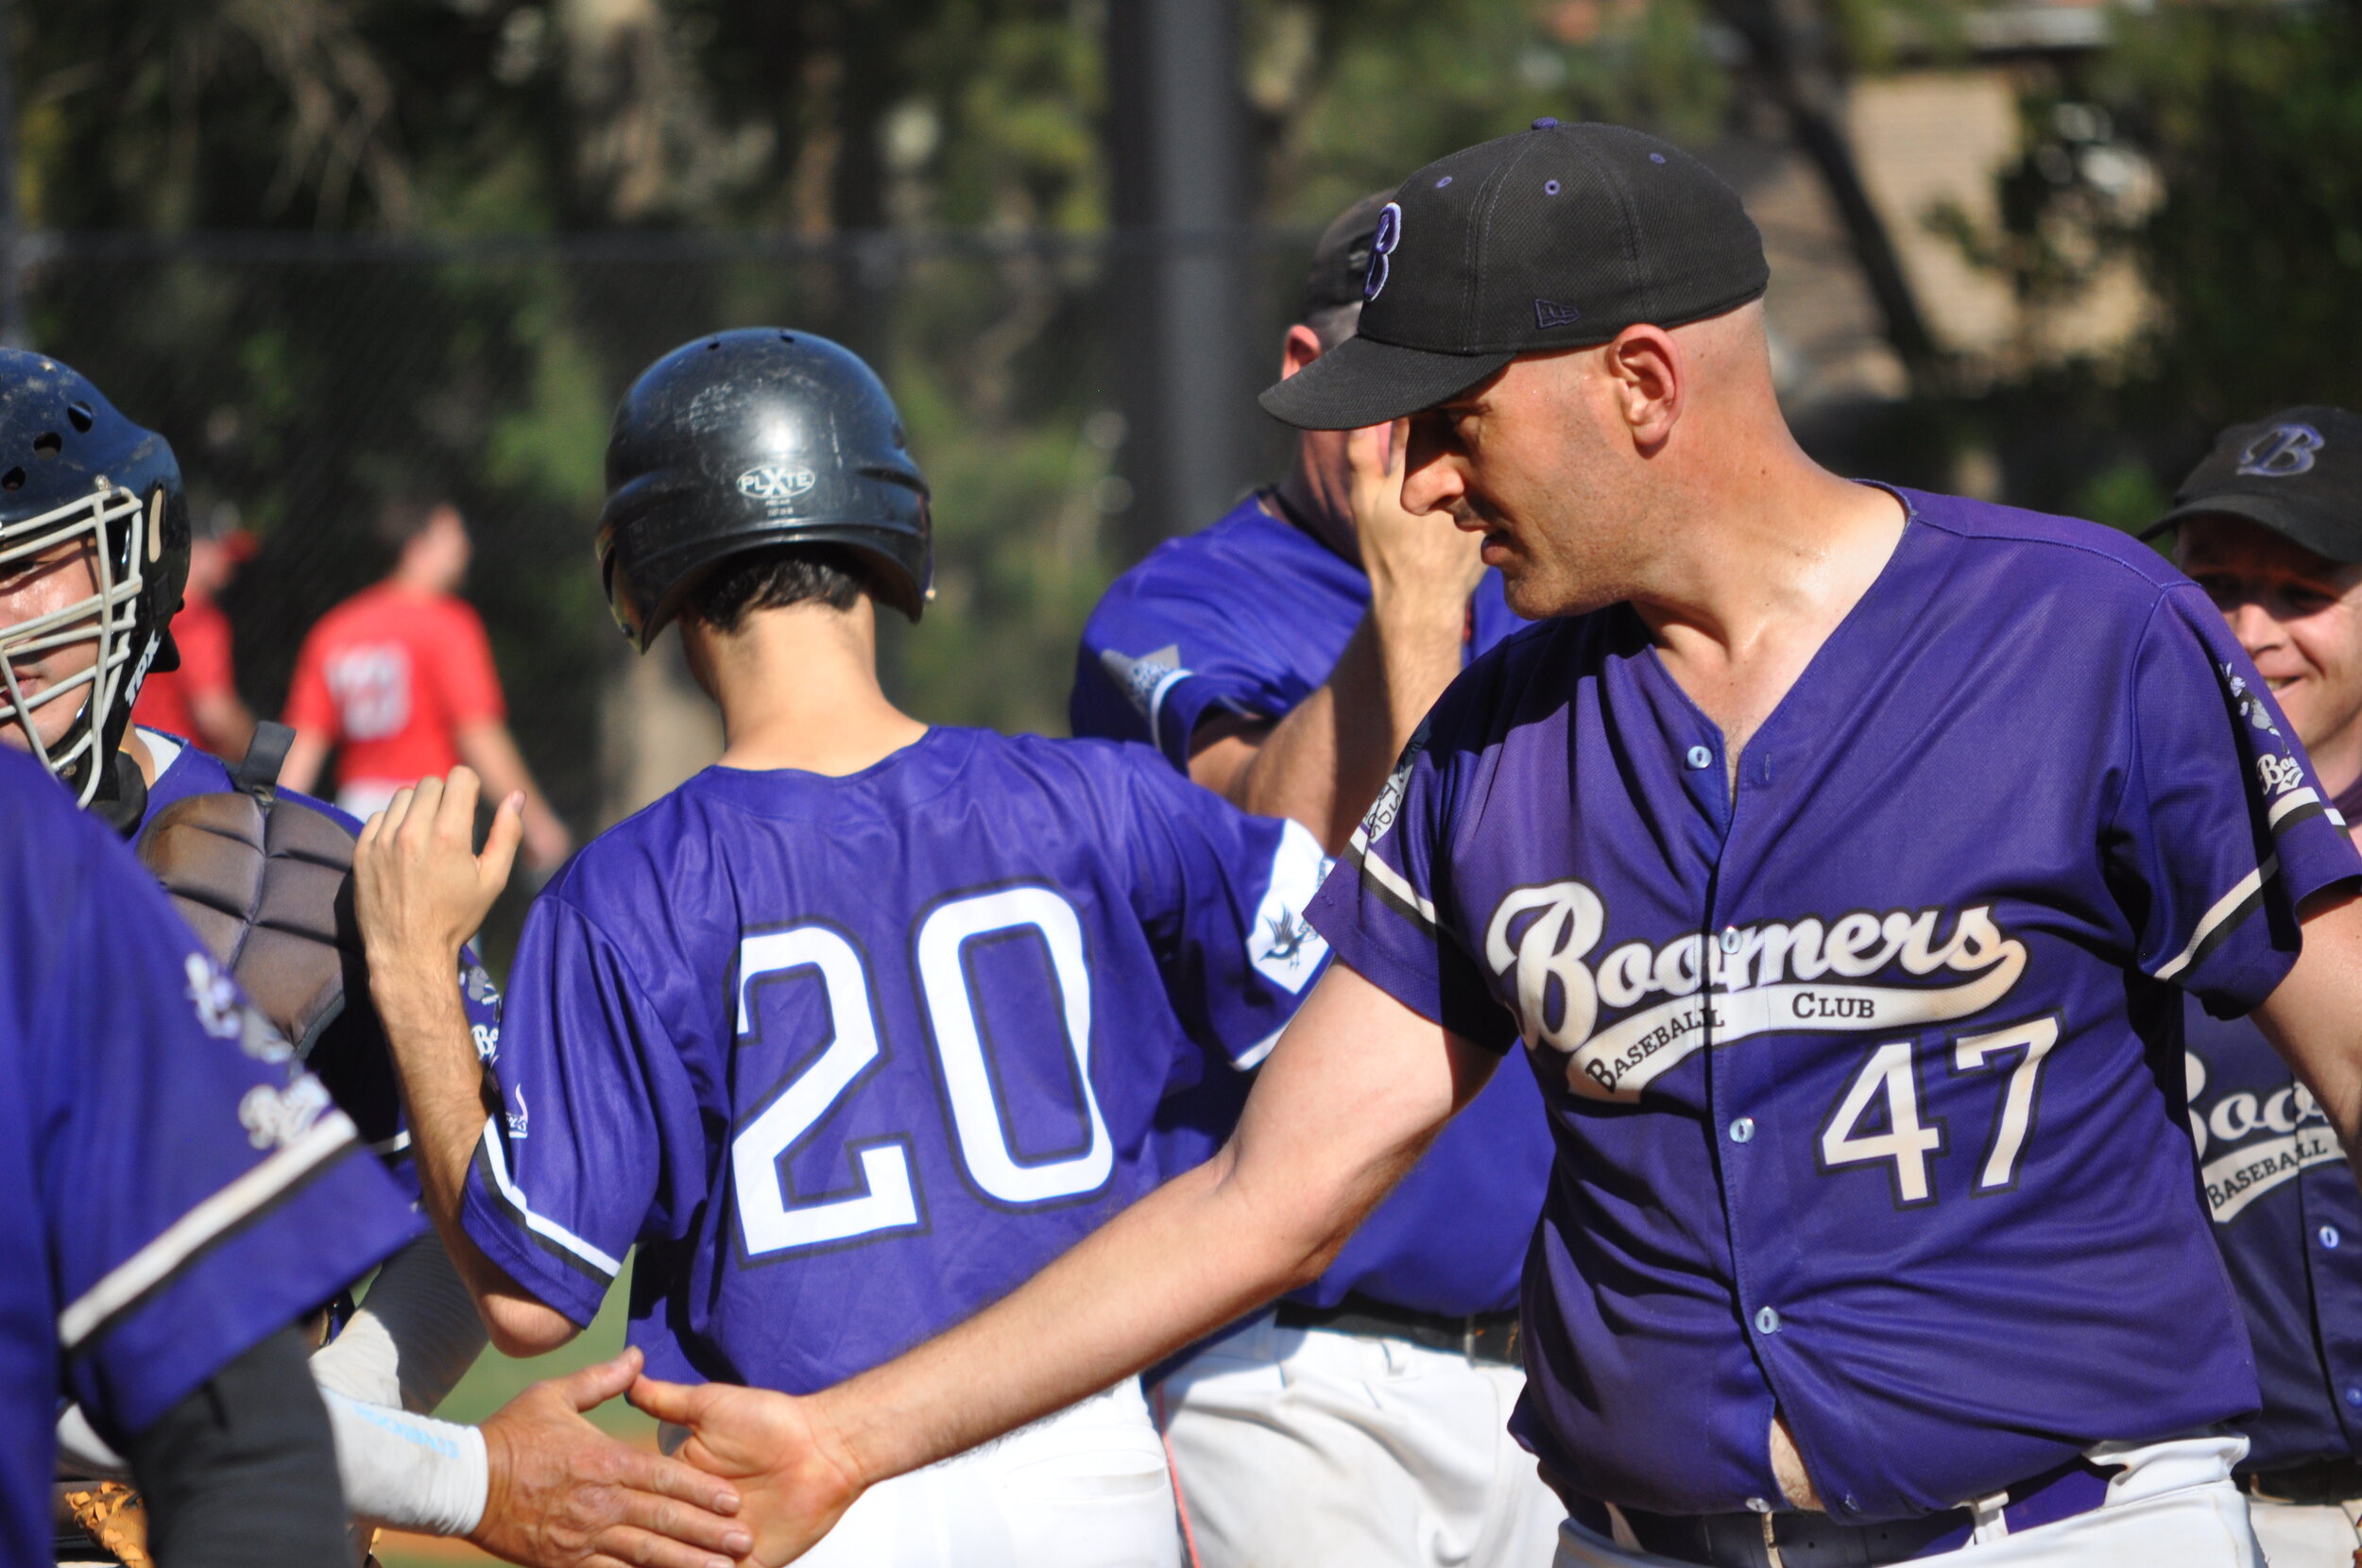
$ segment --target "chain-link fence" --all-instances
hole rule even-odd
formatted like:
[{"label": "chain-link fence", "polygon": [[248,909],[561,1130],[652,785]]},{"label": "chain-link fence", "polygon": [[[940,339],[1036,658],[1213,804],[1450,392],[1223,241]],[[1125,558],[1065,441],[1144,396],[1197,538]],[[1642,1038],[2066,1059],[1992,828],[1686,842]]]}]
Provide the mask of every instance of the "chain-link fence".
[{"label": "chain-link fence", "polygon": [[[1106,579],[1144,547],[1126,467],[1122,358],[1136,241],[1031,236],[848,236],[818,242],[666,233],[422,243],[303,235],[55,237],[32,243],[26,288],[37,344],[90,375],[127,415],[172,439],[198,510],[231,512],[261,546],[221,599],[235,629],[238,685],[258,713],[280,711],[302,634],[323,611],[385,571],[370,527],[383,497],[430,492],[458,503],[478,542],[468,594],[487,617],[519,741],[563,816],[593,828],[710,758],[707,730],[647,721],[647,704],[683,696],[676,677],[633,668],[598,593],[590,550],[609,415],[633,374],[666,349],[716,328],[768,323],[819,332],[871,358],[894,388],[936,495],[939,596],[921,629],[888,635],[889,689],[927,719],[1062,731],[1076,632]],[[1227,237],[1252,279],[1253,333],[1275,365],[1309,236],[1256,232]],[[1275,477],[1285,435],[1272,427],[1263,459]]]}]

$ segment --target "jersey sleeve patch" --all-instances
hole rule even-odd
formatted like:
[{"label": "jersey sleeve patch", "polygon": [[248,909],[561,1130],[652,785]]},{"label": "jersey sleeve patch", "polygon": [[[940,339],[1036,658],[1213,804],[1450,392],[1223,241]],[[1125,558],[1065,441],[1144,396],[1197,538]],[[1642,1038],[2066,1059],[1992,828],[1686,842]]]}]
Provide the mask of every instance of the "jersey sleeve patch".
[{"label": "jersey sleeve patch", "polygon": [[1248,953],[1254,968],[1292,995],[1299,995],[1321,969],[1328,954],[1328,945],[1303,915],[1329,869],[1330,861],[1309,831],[1293,820],[1286,820],[1271,863],[1269,885],[1258,908]]}]

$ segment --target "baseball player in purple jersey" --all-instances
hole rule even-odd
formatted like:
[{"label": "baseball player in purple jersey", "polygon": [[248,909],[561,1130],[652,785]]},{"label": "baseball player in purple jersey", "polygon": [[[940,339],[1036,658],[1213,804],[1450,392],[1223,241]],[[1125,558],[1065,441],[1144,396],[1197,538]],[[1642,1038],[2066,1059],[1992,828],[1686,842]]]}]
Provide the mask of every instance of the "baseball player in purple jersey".
[{"label": "baseball player in purple jersey", "polygon": [[866,1486],[1049,1409],[1322,1270],[1358,1219],[1513,1047],[1542,1083],[1558,1151],[1524,1294],[1528,1383],[1516,1427],[1569,1505],[1561,1564],[2257,1563],[2234,1465],[2256,1375],[2201,1205],[2181,1101],[2180,998],[2255,1014],[2348,1140],[2362,1123],[2362,921],[2356,857],[2249,662],[2202,592],[2134,540],[2074,520],[1841,481],[1801,452],[1778,411],[1761,311],[1761,242],[1734,194],[1679,149],[1622,128],[1546,124],[1432,163],[1403,184],[1358,336],[1264,396],[1267,408],[1307,425],[1414,417],[1403,503],[1481,534],[1515,610],[1552,618],[1477,660],[1438,703],[1311,911],[1336,959],[1263,1067],[1233,1140],[996,1305],[922,1348],[814,1398],[646,1384],[634,1400],[697,1431],[696,1459],[740,1486],[763,1561],[783,1559]]},{"label": "baseball player in purple jersey", "polygon": [[[816,1391],[892,1357],[1004,1294],[1163,1179],[1151,1131],[1164,1099],[1267,1049],[1326,961],[1297,912],[1318,886],[1324,857],[1300,825],[1237,812],[1142,748],[922,725],[887,703],[874,670],[875,606],[918,616],[931,575],[929,497],[888,395],[864,363],[826,339],[761,328],[693,342],[650,367],[618,410],[599,551],[616,617],[640,648],[677,621],[693,671],[722,709],[728,742],[721,762],[590,844],[535,903],[513,970],[494,1071],[502,1114],[488,1122],[464,1024],[431,977],[448,965],[489,878],[467,854],[472,786],[426,784],[372,824],[360,857],[363,912],[381,988],[411,975],[421,1003],[387,1003],[432,1207],[505,1350],[546,1351],[587,1323],[637,1243],[630,1338],[666,1377]],[[1136,1380],[1121,1372],[1019,1438],[899,1482],[847,1516],[815,1559],[833,1564],[1175,1565],[1180,1542],[1164,1456]]]},{"label": "baseball player in purple jersey", "polygon": [[[236,772],[182,738],[128,724],[144,673],[170,657],[169,625],[181,595],[192,545],[178,466],[164,439],[131,423],[71,366],[26,350],[0,349],[0,448],[26,457],[0,505],[0,749],[31,754],[96,817],[131,841],[235,979],[249,980],[257,1011],[277,1022],[286,1053],[308,1069],[296,1099],[245,1100],[239,1110],[259,1147],[304,1125],[329,1103],[302,1098],[322,1092],[415,1198],[393,1069],[366,997],[344,993],[362,966],[349,914],[334,915],[356,824],[324,804],[271,788],[279,754],[260,742]],[[603,1453],[614,1479],[706,1497],[711,1483],[603,1439],[551,1390],[514,1407],[487,1431],[424,1419],[479,1354],[486,1338],[468,1294],[431,1234],[419,1236],[378,1271],[364,1304],[310,1363],[327,1404],[347,1505],[365,1523],[454,1535],[477,1530],[495,1486],[510,1498],[508,1514],[594,1535],[600,1524],[649,1518],[664,1498],[631,1491],[569,1491],[558,1449]],[[126,1474],[124,1458],[77,1406],[58,1413],[60,1472],[72,1491]],[[471,952],[453,989],[484,1048],[497,1035],[500,998]],[[594,1401],[614,1391],[614,1367],[566,1391]],[[514,1530],[478,1539],[513,1556],[529,1544]],[[551,1416],[523,1441],[508,1441],[527,1414]],[[363,1269],[315,1298],[331,1299]]]},{"label": "baseball player in purple jersey", "polygon": [[[1452,1125],[1320,1280],[1198,1352],[1151,1391],[1172,1450],[1179,1495],[1203,1568],[1281,1560],[1302,1568],[1532,1564],[1548,1560],[1564,1509],[1505,1427],[1523,1381],[1515,1346],[1518,1282],[1551,1159],[1548,1127],[1530,1074],[1502,1073]],[[1070,708],[1075,734],[1150,741],[1193,778],[1250,810],[1296,817],[1341,849],[1420,718],[1463,666],[1525,624],[1502,601],[1499,574],[1482,570],[1475,538],[1401,511],[1402,447],[1382,424],[1370,430],[1302,432],[1288,476],[1205,530],[1165,543],[1111,585],[1084,631]],[[1287,332],[1282,374],[1292,376],[1352,335],[1385,201],[1380,193],[1341,214],[1315,247],[1300,320]],[[1251,1079],[1222,1074],[1165,1107],[1170,1175],[1202,1163],[1233,1129]]]},{"label": "baseball player in purple jersey", "polygon": [[[2276,1568],[2350,1568],[2359,1544],[2353,1521],[2362,1498],[2362,1193],[2323,1109],[2249,1018],[2214,1016],[2193,999],[2183,1010],[2190,1124],[2209,1213],[2249,1328],[2263,1395],[2262,1410],[2237,1424],[2251,1445],[2236,1473],[2259,1541]],[[2362,418],[2341,409],[2306,405],[2226,430],[2177,492],[2173,508],[2148,536],[2176,531],[2176,562],[2209,594],[2265,682],[2351,833],[2362,815]]]},{"label": "baseball player in purple jersey", "polygon": [[328,1423],[291,1324],[407,1241],[418,1223],[317,1082],[291,1066],[291,1048],[251,1012],[174,914],[151,878],[27,758],[0,747],[0,1362],[7,1432],[0,1439],[0,1561],[25,1567],[48,1561],[55,1412],[70,1396],[125,1454],[147,1498],[150,1542],[173,1567],[327,1563],[343,1549],[343,1518]]}]

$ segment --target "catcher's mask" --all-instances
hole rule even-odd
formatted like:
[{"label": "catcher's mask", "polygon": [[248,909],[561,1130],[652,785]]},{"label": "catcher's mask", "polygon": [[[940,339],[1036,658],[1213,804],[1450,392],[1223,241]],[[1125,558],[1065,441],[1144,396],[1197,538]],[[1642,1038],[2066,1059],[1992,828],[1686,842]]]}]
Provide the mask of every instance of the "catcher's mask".
[{"label": "catcher's mask", "polygon": [[[176,461],[165,440],[123,418],[88,380],[56,360],[24,350],[0,349],[0,621],[8,620],[9,596],[29,592],[44,573],[88,571],[90,592],[0,626],[0,741],[26,748],[88,805],[114,781],[110,760],[119,745],[140,686],[150,670],[178,667],[167,626],[180,605],[190,560],[190,526]],[[55,704],[73,704],[76,716],[60,734],[44,743],[36,717]],[[82,643],[91,647],[90,662],[70,672],[44,673],[35,667]]]}]

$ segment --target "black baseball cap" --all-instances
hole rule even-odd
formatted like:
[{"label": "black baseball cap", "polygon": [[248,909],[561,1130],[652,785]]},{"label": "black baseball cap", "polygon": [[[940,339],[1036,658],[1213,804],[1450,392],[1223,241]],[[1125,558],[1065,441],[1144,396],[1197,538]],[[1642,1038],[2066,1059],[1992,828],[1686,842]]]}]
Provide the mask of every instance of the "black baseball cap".
[{"label": "black baseball cap", "polygon": [[1391,190],[1365,195],[1333,220],[1316,242],[1307,280],[1301,315],[1307,317],[1363,300],[1372,244],[1383,207],[1395,196]]},{"label": "black baseball cap", "polygon": [[2328,405],[2302,405],[2225,430],[2176,493],[2172,509],[2141,536],[2148,539],[2200,515],[2231,515],[2258,523],[2329,559],[2341,563],[2362,562],[2362,416]]},{"label": "black baseball cap", "polygon": [[1459,151],[1418,170],[1381,209],[1373,233],[1359,333],[1260,395],[1265,410],[1302,429],[1347,429],[1379,423],[1432,406],[1481,382],[1520,353],[1599,345],[1637,322],[1668,327],[1721,314],[1761,297],[1770,277],[1759,233],[1734,192],[1695,159],[1657,138],[1625,128],[1542,119],[1530,129]]}]

